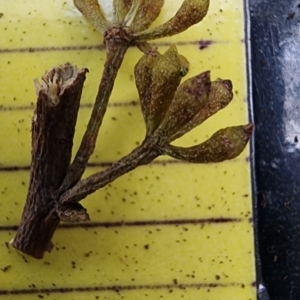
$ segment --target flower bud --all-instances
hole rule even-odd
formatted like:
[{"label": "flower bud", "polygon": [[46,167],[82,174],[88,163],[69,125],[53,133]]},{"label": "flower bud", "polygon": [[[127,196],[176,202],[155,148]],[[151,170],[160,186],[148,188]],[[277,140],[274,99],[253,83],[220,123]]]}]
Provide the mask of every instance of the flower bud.
[{"label": "flower bud", "polygon": [[117,0],[113,0],[113,8],[114,22],[118,24],[118,25],[122,25],[124,21],[125,17],[130,9],[131,5],[131,3],[128,4],[127,2],[133,2],[131,1]]},{"label": "flower bud", "polygon": [[168,138],[184,127],[206,104],[208,100],[209,95],[211,86],[210,77],[210,72],[208,71],[198,75],[187,80],[179,86],[176,92],[168,110],[163,121],[157,130],[155,134],[159,135],[162,140],[168,140]]},{"label": "flower bud", "polygon": [[[148,28],[158,16],[164,3],[164,0],[132,0],[132,5],[130,10],[125,18],[125,24],[126,26],[130,26],[135,32],[139,32],[144,30]],[[130,1],[126,1],[124,2],[128,2]]]},{"label": "flower bud", "polygon": [[109,24],[105,18],[102,12],[97,0],[74,0],[74,3],[77,8],[87,19],[94,27],[96,30],[103,34],[109,27]]},{"label": "flower bud", "polygon": [[152,79],[152,69],[154,65],[157,61],[160,55],[158,52],[157,56],[147,55],[143,55],[136,65],[134,69],[135,75],[135,80],[139,96],[141,107],[142,112],[146,126],[149,122],[150,108],[151,93],[151,89],[150,87]]},{"label": "flower bud", "polygon": [[211,83],[211,85],[208,99],[205,104],[192,119],[176,132],[174,134],[170,135],[168,141],[172,141],[180,137],[187,132],[196,127],[202,123],[211,116],[220,110],[224,108],[229,104],[233,97],[232,88],[232,84],[230,80],[223,80],[219,79]]},{"label": "flower bud", "polygon": [[174,35],[184,31],[191,26],[200,22],[206,15],[208,10],[209,4],[209,0],[185,0],[175,15],[175,16],[165,23],[157,27],[150,29],[148,29],[135,35],[137,40],[150,40],[168,36]]},{"label": "flower bud", "polygon": [[158,55],[154,58],[147,57],[147,55],[140,60],[135,68],[135,72],[136,84],[139,92],[144,118],[146,122],[147,134],[150,135],[155,131],[162,121],[168,109],[177,88],[180,83],[182,67],[182,59],[179,55],[175,46],[171,46],[163,55]]},{"label": "flower bud", "polygon": [[249,125],[241,126],[229,127],[218,131],[209,139],[203,143],[198,145],[186,148],[182,147],[178,147],[170,145],[166,145],[161,149],[163,154],[169,155],[174,158],[192,163],[211,163],[220,162],[226,160],[232,159],[238,156],[244,149],[252,133],[254,127],[253,124],[247,124]]}]

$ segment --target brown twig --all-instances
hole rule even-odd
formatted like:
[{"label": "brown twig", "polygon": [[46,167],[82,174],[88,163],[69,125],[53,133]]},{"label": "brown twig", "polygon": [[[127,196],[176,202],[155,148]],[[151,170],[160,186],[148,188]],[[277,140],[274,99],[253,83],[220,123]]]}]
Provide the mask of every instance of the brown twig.
[{"label": "brown twig", "polygon": [[51,249],[51,239],[54,232],[60,221],[56,207],[56,202],[59,196],[58,191],[61,184],[65,176],[70,163],[73,139],[83,85],[87,69],[79,70],[74,66],[67,63],[60,67],[52,69],[46,73],[43,78],[44,82],[37,88],[38,97],[36,110],[32,122],[32,159],[30,181],[26,203],[23,213],[21,222],[16,235],[12,243],[15,248],[34,257],[39,258],[43,257],[44,252]]},{"label": "brown twig", "polygon": [[66,177],[61,187],[61,192],[64,192],[78,182],[84,172],[89,159],[94,150],[99,130],[103,120],[106,111],[109,98],[111,94],[118,71],[123,61],[126,52],[130,44],[130,33],[127,28],[112,28],[106,32],[104,39],[106,48],[107,56],[96,99],[94,107],[86,130],[80,146],[74,160],[69,169]]},{"label": "brown twig", "polygon": [[133,151],[118,161],[114,163],[109,167],[103,171],[94,174],[80,181],[73,187],[67,191],[61,196],[60,201],[62,203],[68,203],[77,202],[83,199],[90,194],[112,182],[117,178],[133,170],[142,164],[149,163],[159,155],[153,156],[154,150],[158,140],[154,138],[146,138],[142,144],[134,149]]}]

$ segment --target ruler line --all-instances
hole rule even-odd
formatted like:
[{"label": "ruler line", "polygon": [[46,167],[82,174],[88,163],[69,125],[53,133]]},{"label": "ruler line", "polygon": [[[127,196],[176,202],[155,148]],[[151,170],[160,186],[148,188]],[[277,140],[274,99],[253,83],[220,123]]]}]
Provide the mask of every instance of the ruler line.
[{"label": "ruler line", "polygon": [[192,289],[215,288],[219,288],[236,287],[245,288],[246,285],[243,283],[237,283],[202,283],[180,284],[171,284],[141,285],[118,285],[106,286],[84,287],[59,287],[53,288],[31,289],[16,289],[6,290],[4,289],[0,290],[0,295],[20,295],[54,293],[61,293],[84,292],[105,292],[109,291],[116,292],[128,291],[143,290],[168,290],[172,289],[181,290]]},{"label": "ruler line", "polygon": [[[0,54],[3,53],[25,53],[48,52],[53,52],[62,51],[60,52],[69,51],[76,51],[80,50],[84,51],[91,50],[98,50],[100,51],[105,49],[104,45],[103,44],[99,44],[97,45],[83,45],[69,46],[65,46],[39,47],[35,47],[13,48],[0,48]],[[200,50],[203,50],[214,44],[218,42],[211,40],[198,40],[196,41],[180,41],[176,42],[177,47],[178,46],[193,45],[197,45]],[[175,43],[171,42],[162,42],[160,43],[153,43],[151,44],[155,47],[164,46],[169,46]]]},{"label": "ruler line", "polygon": [[[192,163],[180,160],[171,159],[169,160],[155,160],[149,164],[147,165],[141,165],[141,167],[155,165],[163,166],[172,165],[192,165]],[[30,169],[30,165],[22,166],[4,166],[0,164],[0,173],[3,172],[3,173],[8,172],[12,172],[29,171]],[[87,167],[90,168],[103,168],[111,166],[114,162],[96,162],[94,163],[88,163]],[[233,162],[238,162],[242,160],[238,159],[234,159],[230,161]]]},{"label": "ruler line", "polygon": [[[35,109],[35,105],[28,105],[10,106],[0,105],[0,112],[3,111],[21,111],[28,110],[32,111]],[[139,102],[140,101],[136,101],[132,100],[134,101],[123,102],[119,102],[109,103],[108,106],[109,107],[123,108],[124,107],[136,107],[140,105]],[[80,108],[93,108],[94,104],[95,103],[87,103],[86,104],[82,104],[81,103]]]},{"label": "ruler line", "polygon": [[[154,226],[171,226],[190,225],[213,224],[236,223],[242,222],[243,219],[239,218],[205,218],[201,219],[184,219],[162,220],[145,220],[127,221],[105,222],[97,222],[75,223],[62,223],[59,227],[59,229],[64,229],[85,228],[102,228],[125,227],[131,227]],[[8,226],[0,226],[0,231],[6,231],[17,230],[18,226],[16,225],[10,225]]]}]

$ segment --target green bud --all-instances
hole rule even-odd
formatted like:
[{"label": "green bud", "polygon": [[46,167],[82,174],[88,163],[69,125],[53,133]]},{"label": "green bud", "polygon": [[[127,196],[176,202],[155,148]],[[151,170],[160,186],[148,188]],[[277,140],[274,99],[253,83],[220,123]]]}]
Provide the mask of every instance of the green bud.
[{"label": "green bud", "polygon": [[177,88],[180,83],[182,67],[182,59],[179,55],[175,46],[171,46],[163,55],[158,55],[152,59],[149,55],[144,55],[135,68],[135,73],[136,83],[139,93],[141,101],[141,105],[147,129],[147,134],[152,135],[162,121],[168,109]]},{"label": "green bud", "polygon": [[126,19],[126,26],[130,26],[135,32],[139,32],[144,30],[148,28],[158,16],[164,3],[164,0],[133,0],[131,8],[128,14],[125,19]]},{"label": "green bud", "polygon": [[94,27],[96,30],[103,34],[109,27],[109,24],[105,18],[102,12],[97,0],[74,0],[74,3],[77,8],[86,18]]},{"label": "green bud", "polygon": [[166,145],[161,148],[162,153],[170,156],[174,158],[192,163],[214,163],[235,158],[243,151],[252,133],[254,128],[253,124],[247,124],[249,125],[241,126],[229,127],[218,131],[209,139],[203,143],[198,145],[186,148],[182,147],[178,147],[170,145]]},{"label": "green bud", "polygon": [[139,95],[141,107],[142,112],[146,126],[149,122],[150,111],[151,91],[150,87],[152,80],[152,70],[154,65],[157,61],[160,54],[157,52],[157,56],[147,55],[143,55],[136,65],[134,69],[135,76],[135,80],[137,88]]},{"label": "green bud", "polygon": [[113,12],[115,23],[119,24],[117,25],[122,25],[127,14],[131,6],[131,2],[128,6],[128,1],[123,2],[125,1],[123,0],[113,0]]},{"label": "green bud", "polygon": [[230,80],[223,80],[219,79],[211,83],[211,85],[208,100],[205,104],[192,119],[183,126],[178,131],[171,135],[169,135],[168,141],[172,141],[180,137],[187,132],[188,132],[202,123],[211,116],[220,110],[224,108],[229,104],[233,97],[232,88],[232,84]]},{"label": "green bud", "polygon": [[181,72],[182,65],[181,64],[181,59],[179,55],[175,46],[171,46],[165,53],[164,55],[160,56],[157,62],[154,66],[152,72],[151,92],[152,94],[151,99],[150,114],[149,133],[152,134],[162,121],[168,109],[173,98],[177,88],[180,83],[182,77]]},{"label": "green bud", "polygon": [[191,26],[200,22],[206,15],[208,10],[209,4],[209,0],[185,0],[175,15],[175,16],[165,23],[159,26],[152,29],[148,29],[142,32],[136,34],[136,40],[151,40],[163,37],[170,36],[177,34],[186,30]]},{"label": "green bud", "polygon": [[209,95],[211,86],[210,77],[210,73],[211,72],[207,71],[189,79],[180,85],[176,92],[168,110],[163,121],[160,126],[157,130],[155,134],[159,135],[162,140],[166,140],[184,127],[206,104],[208,100]]}]

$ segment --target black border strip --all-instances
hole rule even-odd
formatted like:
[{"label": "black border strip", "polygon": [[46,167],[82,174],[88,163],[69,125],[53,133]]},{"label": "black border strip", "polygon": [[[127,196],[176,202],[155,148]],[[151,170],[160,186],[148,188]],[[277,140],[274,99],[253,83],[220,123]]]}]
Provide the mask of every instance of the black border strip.
[{"label": "black border strip", "polygon": [[[257,300],[270,300],[267,298],[262,298],[259,292],[259,287],[263,282],[261,265],[261,261],[259,253],[258,225],[258,211],[257,205],[258,201],[256,193],[257,189],[256,169],[255,152],[255,129],[252,136],[250,143],[250,159],[251,181],[252,203],[253,224],[254,238],[255,259],[256,279]],[[247,83],[247,92],[248,114],[249,121],[255,124],[254,119],[254,112],[253,89],[252,62],[251,47],[251,29],[250,6],[250,0],[244,0],[244,7],[245,29],[245,39],[246,61]]]}]

